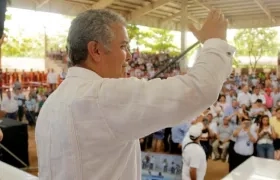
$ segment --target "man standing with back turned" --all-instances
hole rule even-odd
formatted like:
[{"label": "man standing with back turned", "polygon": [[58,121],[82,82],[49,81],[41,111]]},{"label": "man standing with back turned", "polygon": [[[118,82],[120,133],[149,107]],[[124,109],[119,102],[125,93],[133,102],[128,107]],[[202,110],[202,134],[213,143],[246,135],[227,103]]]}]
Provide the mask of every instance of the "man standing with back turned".
[{"label": "man standing with back turned", "polygon": [[156,79],[149,81],[145,81],[134,78],[123,78],[126,73],[125,68],[128,60],[132,59],[128,49],[129,41],[125,21],[120,15],[106,10],[89,10],[77,16],[73,21],[70,28],[67,41],[68,54],[73,66],[68,71],[66,79],[60,85],[49,97],[42,108],[38,120],[36,130],[36,139],[39,162],[39,180],[141,180],[141,170],[140,147],[138,139],[161,129],[174,126],[186,119],[196,116],[216,101],[222,85],[231,72],[233,48],[228,45],[226,41],[227,21],[221,13],[215,10],[210,12],[201,30],[197,30],[194,26],[189,26],[193,33],[204,45],[192,69],[185,75],[177,76],[164,80]]}]

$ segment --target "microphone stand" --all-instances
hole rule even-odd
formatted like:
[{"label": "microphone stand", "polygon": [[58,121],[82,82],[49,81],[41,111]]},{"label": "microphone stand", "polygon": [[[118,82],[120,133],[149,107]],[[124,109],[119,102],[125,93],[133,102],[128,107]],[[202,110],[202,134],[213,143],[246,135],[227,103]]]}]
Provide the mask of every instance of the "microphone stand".
[{"label": "microphone stand", "polygon": [[183,57],[190,51],[198,45],[201,43],[199,41],[195,43],[182,52],[179,56],[175,57],[172,61],[165,66],[157,73],[152,77],[148,79],[151,80],[159,77],[161,73],[162,73],[172,65],[176,63],[177,61],[181,60],[182,56]]}]

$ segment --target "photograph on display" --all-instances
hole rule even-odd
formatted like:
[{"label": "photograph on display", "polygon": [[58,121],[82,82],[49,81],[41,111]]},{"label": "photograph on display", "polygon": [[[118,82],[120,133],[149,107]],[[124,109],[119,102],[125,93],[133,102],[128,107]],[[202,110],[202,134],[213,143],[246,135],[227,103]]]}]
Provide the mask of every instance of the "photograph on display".
[{"label": "photograph on display", "polygon": [[142,180],[181,180],[182,165],[182,157],[177,155],[172,155],[156,153],[144,152],[142,152]]}]

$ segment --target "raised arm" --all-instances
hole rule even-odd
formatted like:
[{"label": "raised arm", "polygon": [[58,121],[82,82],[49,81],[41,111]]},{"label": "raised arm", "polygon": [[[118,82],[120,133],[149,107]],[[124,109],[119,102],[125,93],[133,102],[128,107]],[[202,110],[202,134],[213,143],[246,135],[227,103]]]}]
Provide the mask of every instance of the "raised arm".
[{"label": "raised arm", "polygon": [[[233,53],[231,48],[225,41],[217,39],[211,39],[206,41],[202,50],[194,66],[187,75],[173,77],[165,80],[156,79],[149,81],[139,80],[135,78],[125,79],[105,79],[101,86],[98,97],[99,105],[109,127],[117,138],[129,138],[134,139],[139,138],[166,127],[171,127],[187,119],[197,116],[215,102],[217,98],[223,83],[231,72],[231,65],[232,57],[228,54]],[[110,109],[110,113],[105,111]]]}]

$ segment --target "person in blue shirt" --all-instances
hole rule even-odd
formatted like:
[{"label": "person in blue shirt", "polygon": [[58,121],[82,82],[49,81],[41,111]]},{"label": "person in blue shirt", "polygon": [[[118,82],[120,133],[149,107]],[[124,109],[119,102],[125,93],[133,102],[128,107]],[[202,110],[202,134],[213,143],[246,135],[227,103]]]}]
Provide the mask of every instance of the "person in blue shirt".
[{"label": "person in blue shirt", "polygon": [[25,111],[26,109],[25,114],[26,118],[29,123],[30,127],[31,126],[35,125],[36,120],[35,119],[35,111],[37,103],[37,101],[35,97],[32,97],[32,96],[30,93],[29,96],[28,100],[25,101]]},{"label": "person in blue shirt", "polygon": [[239,105],[236,99],[233,99],[232,102],[232,104],[228,106],[224,109],[223,120],[225,116],[226,117],[230,117],[231,121],[230,122],[231,125],[236,125],[237,123],[237,117],[239,110]]},{"label": "person in blue shirt", "polygon": [[181,144],[186,133],[191,125],[190,123],[186,123],[175,126],[171,130],[171,134],[170,149],[170,153],[173,154],[182,154],[182,149]]}]

